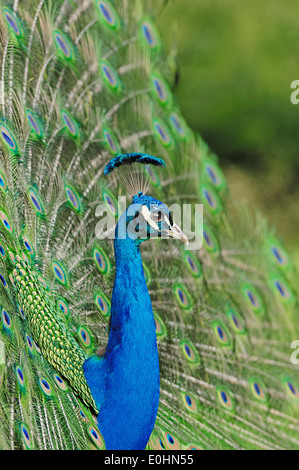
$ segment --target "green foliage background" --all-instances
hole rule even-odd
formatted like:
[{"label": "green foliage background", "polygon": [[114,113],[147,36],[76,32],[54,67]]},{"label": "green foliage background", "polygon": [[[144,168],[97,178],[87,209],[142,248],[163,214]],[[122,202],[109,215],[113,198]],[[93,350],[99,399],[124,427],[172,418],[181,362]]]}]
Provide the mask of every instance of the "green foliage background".
[{"label": "green foliage background", "polygon": [[298,219],[299,214],[299,105],[293,105],[290,100],[291,91],[290,85],[293,80],[299,79],[299,0],[169,0],[158,17],[158,26],[171,57],[176,51],[179,68],[179,79],[175,94],[187,121],[192,128],[199,132],[218,156],[228,179],[233,197],[259,208],[267,217],[270,225],[274,225],[299,265]]}]

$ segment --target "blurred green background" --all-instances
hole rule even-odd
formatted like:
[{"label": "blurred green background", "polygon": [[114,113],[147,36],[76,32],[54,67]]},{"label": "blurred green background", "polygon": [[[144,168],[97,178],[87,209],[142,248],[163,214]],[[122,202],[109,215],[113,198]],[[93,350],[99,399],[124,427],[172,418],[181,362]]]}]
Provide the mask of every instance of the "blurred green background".
[{"label": "blurred green background", "polygon": [[158,26],[167,51],[176,48],[179,67],[179,80],[175,92],[176,98],[189,125],[201,134],[211,148],[219,157],[234,197],[251,205],[257,206],[267,217],[270,225],[275,226],[279,235],[285,243],[299,267],[298,217],[299,213],[299,105],[293,105],[289,99],[293,90],[289,87],[293,80],[299,79],[299,1],[294,0],[168,0],[158,17]]}]

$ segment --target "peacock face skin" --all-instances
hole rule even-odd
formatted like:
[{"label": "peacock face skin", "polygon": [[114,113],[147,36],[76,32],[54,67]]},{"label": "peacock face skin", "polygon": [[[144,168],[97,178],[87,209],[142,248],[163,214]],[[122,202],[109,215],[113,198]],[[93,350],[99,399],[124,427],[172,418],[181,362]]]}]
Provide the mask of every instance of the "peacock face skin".
[{"label": "peacock face skin", "polygon": [[134,196],[132,204],[127,209],[120,219],[116,233],[116,236],[123,238],[135,240],[136,244],[138,245],[146,240],[154,238],[172,238],[177,239],[184,243],[188,244],[188,238],[173,220],[172,215],[167,205],[151,196],[140,194]]}]

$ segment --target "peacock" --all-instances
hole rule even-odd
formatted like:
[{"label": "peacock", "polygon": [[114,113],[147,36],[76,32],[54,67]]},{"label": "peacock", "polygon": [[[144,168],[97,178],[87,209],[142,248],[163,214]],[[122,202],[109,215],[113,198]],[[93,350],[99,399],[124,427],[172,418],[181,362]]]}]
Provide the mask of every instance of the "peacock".
[{"label": "peacock", "polygon": [[299,339],[298,323],[297,276],[290,254],[263,216],[242,206],[232,196],[216,155],[198,134],[192,132],[180,111],[173,93],[177,78],[173,54],[166,54],[154,19],[165,2],[134,0],[13,0],[1,3],[0,28],[1,53],[0,104],[0,449],[105,449],[109,450],[294,449],[299,447],[299,385],[297,360],[292,360],[294,341]]}]

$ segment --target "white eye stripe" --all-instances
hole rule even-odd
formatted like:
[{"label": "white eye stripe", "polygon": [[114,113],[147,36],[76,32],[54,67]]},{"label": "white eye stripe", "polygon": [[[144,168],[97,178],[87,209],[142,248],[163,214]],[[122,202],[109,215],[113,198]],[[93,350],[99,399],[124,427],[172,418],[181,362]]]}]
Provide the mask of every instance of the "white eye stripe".
[{"label": "white eye stripe", "polygon": [[155,207],[150,211],[147,206],[143,206],[140,212],[143,216],[150,226],[152,226],[155,230],[160,231],[160,229],[158,225],[158,223],[165,221],[169,227],[171,226],[170,222],[167,216],[157,207]]},{"label": "white eye stripe", "polygon": [[151,218],[151,214],[147,206],[143,206],[140,212],[142,212],[141,213],[145,219],[149,224],[150,225],[157,230],[159,230],[159,228],[155,221]]}]

